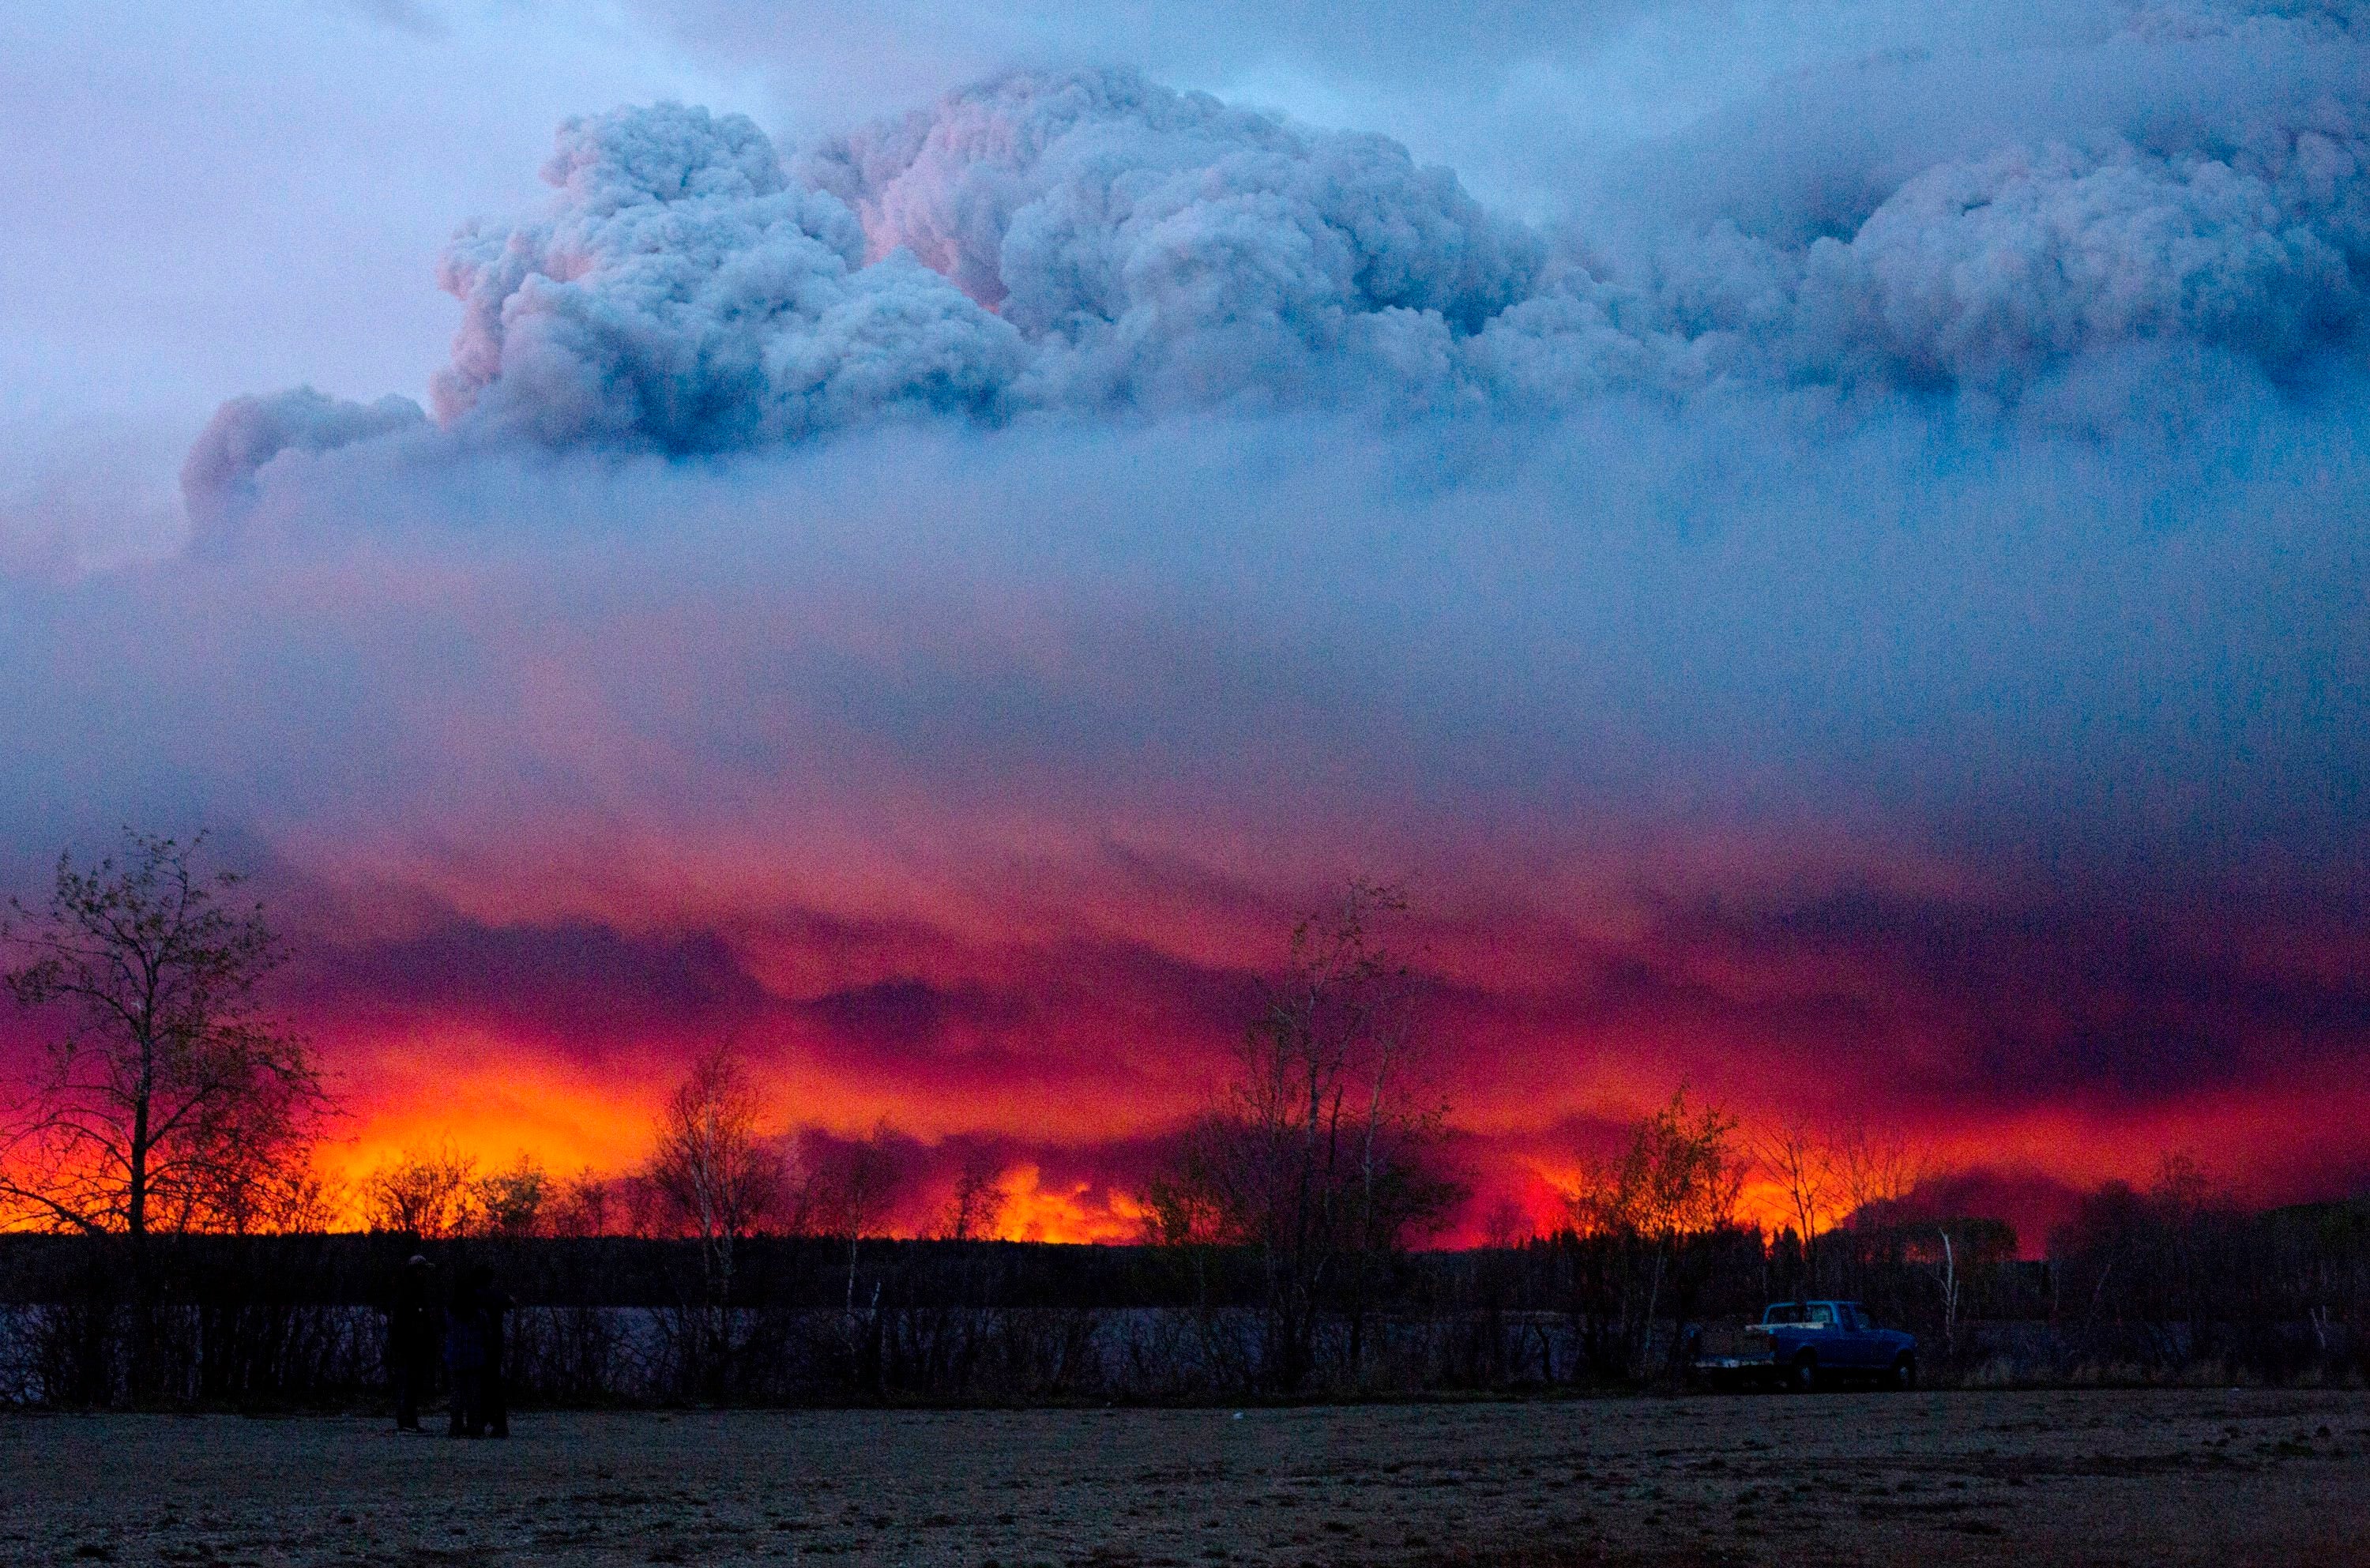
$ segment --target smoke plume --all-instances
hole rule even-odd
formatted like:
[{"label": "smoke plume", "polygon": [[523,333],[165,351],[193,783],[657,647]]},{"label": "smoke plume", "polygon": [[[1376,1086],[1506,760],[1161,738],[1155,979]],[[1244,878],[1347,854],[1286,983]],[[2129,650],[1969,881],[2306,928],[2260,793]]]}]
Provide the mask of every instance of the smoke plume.
[{"label": "smoke plume", "polygon": [[[1600,146],[1521,149],[1530,169],[1570,168],[1560,201],[1502,212],[1387,137],[1318,128],[1115,70],[1018,70],[845,133],[778,145],[747,118],[665,104],[564,124],[538,209],[464,227],[441,270],[462,321],[430,402],[340,403],[306,389],[225,403],[182,473],[197,557],[48,586],[0,579],[0,677],[19,857],[107,816],[229,815],[270,849],[351,973],[411,975],[350,1047],[358,1059],[508,1049],[617,1064],[719,1032],[778,1042],[845,1131],[888,1113],[948,1136],[1055,1118],[1064,1138],[1135,1137],[1195,1103],[1294,909],[1351,869],[1416,876],[1470,1122],[1512,1140],[1690,1081],[1718,1094],[1881,1110],[2076,1180],[2053,1150],[2199,1139],[2301,1117],[2292,1147],[2249,1156],[2295,1191],[2359,1168],[2359,1068],[2369,1054],[2370,858],[2370,393],[2362,331],[2370,263],[2370,40],[2349,5],[2064,5],[1992,29],[1881,6],[1904,48],[1838,48],[1673,128]],[[701,1000],[609,1038],[556,996],[619,968]],[[501,964],[498,1000],[457,994],[452,973]]]},{"label": "smoke plume", "polygon": [[[439,422],[475,438],[692,454],[752,449],[925,413],[996,423],[1038,412],[1137,418],[1178,411],[1376,405],[1401,413],[1563,409],[1608,394],[1717,398],[1808,385],[1979,398],[1984,410],[2089,375],[2292,380],[2353,343],[2370,232],[2364,188],[2363,52],[2345,14],[2139,11],[2096,54],[2129,68],[2164,72],[2206,40],[2233,36],[2278,63],[2249,94],[2111,105],[2112,118],[1903,171],[1886,190],[1801,190],[1823,213],[1716,214],[1610,248],[1576,222],[1549,235],[1479,206],[1447,169],[1421,167],[1388,138],[1315,130],[1117,73],[1014,74],[787,156],[746,118],[663,105],[569,121],[544,174],[556,195],[533,219],[468,225],[447,251],[441,282],[465,306],[452,363],[434,386]],[[392,430],[401,407],[344,411],[301,395],[227,405],[186,476],[194,510],[234,504],[247,475],[286,446],[313,450]]]}]

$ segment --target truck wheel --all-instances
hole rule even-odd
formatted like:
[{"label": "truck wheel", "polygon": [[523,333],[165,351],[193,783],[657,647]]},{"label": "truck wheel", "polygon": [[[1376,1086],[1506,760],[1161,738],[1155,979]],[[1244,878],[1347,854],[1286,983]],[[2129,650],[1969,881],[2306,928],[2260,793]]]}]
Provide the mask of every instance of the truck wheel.
[{"label": "truck wheel", "polygon": [[1818,1380],[1815,1358],[1806,1355],[1794,1362],[1789,1368],[1785,1386],[1789,1392],[1809,1393],[1815,1391]]},{"label": "truck wheel", "polygon": [[1916,1382],[1916,1369],[1914,1358],[1905,1354],[1895,1359],[1890,1371],[1888,1386],[1895,1390],[1907,1391],[1915,1389]]}]

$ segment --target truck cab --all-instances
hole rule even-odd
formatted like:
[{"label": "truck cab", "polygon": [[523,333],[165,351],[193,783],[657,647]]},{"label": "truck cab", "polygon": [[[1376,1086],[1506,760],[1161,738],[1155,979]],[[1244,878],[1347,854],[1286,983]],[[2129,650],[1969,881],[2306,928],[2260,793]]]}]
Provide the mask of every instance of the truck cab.
[{"label": "truck cab", "polygon": [[1913,1334],[1878,1325],[1858,1302],[1823,1299],[1771,1303],[1758,1322],[1746,1324],[1740,1333],[1707,1339],[1691,1365],[1699,1378],[1708,1381],[1774,1380],[1789,1389],[1807,1391],[1834,1381],[1864,1380],[1900,1389],[1915,1387],[1916,1343]]}]

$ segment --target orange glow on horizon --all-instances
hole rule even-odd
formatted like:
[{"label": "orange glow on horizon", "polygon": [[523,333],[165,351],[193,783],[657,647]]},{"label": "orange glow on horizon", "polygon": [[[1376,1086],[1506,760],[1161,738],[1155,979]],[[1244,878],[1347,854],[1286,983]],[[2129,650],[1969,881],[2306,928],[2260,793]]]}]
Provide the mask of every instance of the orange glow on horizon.
[{"label": "orange glow on horizon", "polygon": [[1146,1210],[1125,1192],[1107,1191],[1098,1195],[1093,1184],[1083,1180],[1045,1186],[1040,1164],[1023,1161],[1006,1170],[997,1182],[1005,1202],[995,1231],[996,1239],[1064,1243],[1129,1243],[1142,1238]]},{"label": "orange glow on horizon", "polygon": [[548,1062],[503,1049],[501,1042],[482,1037],[451,1037],[433,1049],[416,1047],[383,1069],[375,1095],[325,1143],[320,1164],[326,1172],[352,1187],[394,1158],[450,1143],[488,1168],[504,1166],[524,1156],[556,1173],[621,1170],[639,1161],[650,1145],[658,1093],[619,1084],[604,1091]]},{"label": "orange glow on horizon", "polygon": [[[615,1073],[604,1079],[485,1037],[455,1036],[402,1054],[406,1065],[322,1151],[319,1165],[346,1195],[340,1217],[360,1224],[362,1182],[392,1158],[449,1143],[489,1170],[528,1157],[559,1178],[585,1170],[604,1177],[627,1173],[647,1155],[667,1078]],[[2036,1108],[1945,1124],[1904,1124],[1902,1132],[1929,1175],[1984,1170],[2084,1190],[2113,1179],[2145,1186],[2167,1153],[2203,1151],[2210,1171],[2214,1148],[2273,1147],[2300,1129],[2339,1129],[2370,1120],[2370,1090],[2275,1088],[2203,1095],[2122,1116],[2078,1106]],[[1581,1182],[1586,1152],[1557,1151],[1552,1133],[1484,1135],[1473,1151],[1475,1200],[1437,1240],[1448,1246],[1479,1244],[1516,1216],[1516,1234],[1545,1234],[1565,1223],[1566,1195]],[[997,1181],[1004,1203],[994,1233],[999,1239],[1094,1244],[1135,1241],[1145,1213],[1127,1183],[1053,1171],[1042,1159],[1019,1152],[1004,1160]],[[934,1233],[950,1180],[936,1161],[947,1136],[1042,1139],[1046,1130],[1018,1120],[915,1135],[926,1169],[883,1233],[916,1238]],[[860,1136],[877,1123],[899,1127],[901,1110],[946,1113],[947,1107],[857,1097],[839,1113],[808,1123],[842,1136]],[[1106,1141],[1156,1135],[1174,1120],[1133,1115],[1133,1107],[1073,1103],[1067,1124],[1102,1127]],[[1795,1223],[1789,1202],[1765,1171],[1749,1175],[1736,1208],[1739,1219],[1774,1232]],[[815,1113],[830,1107],[829,1100],[760,1073],[773,1102]],[[1598,1100],[1591,1113],[1602,1126],[1618,1126],[1623,1112]],[[1060,1147],[1090,1152],[1093,1139],[1054,1139]],[[2046,1237],[2023,1236],[2024,1251],[2035,1255]],[[1635,1116],[1661,1101],[1659,1095],[1627,1113]]]}]

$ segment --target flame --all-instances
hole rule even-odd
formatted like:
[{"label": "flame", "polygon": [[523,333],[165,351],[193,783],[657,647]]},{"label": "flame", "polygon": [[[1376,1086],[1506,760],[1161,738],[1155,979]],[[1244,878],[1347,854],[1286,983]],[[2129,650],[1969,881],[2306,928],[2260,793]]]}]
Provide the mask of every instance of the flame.
[{"label": "flame", "polygon": [[996,1230],[998,1239],[1072,1243],[1108,1243],[1134,1241],[1143,1234],[1145,1211],[1131,1195],[1082,1179],[1046,1185],[1041,1165],[1026,1161],[1009,1168],[998,1181],[1005,1202]]}]

